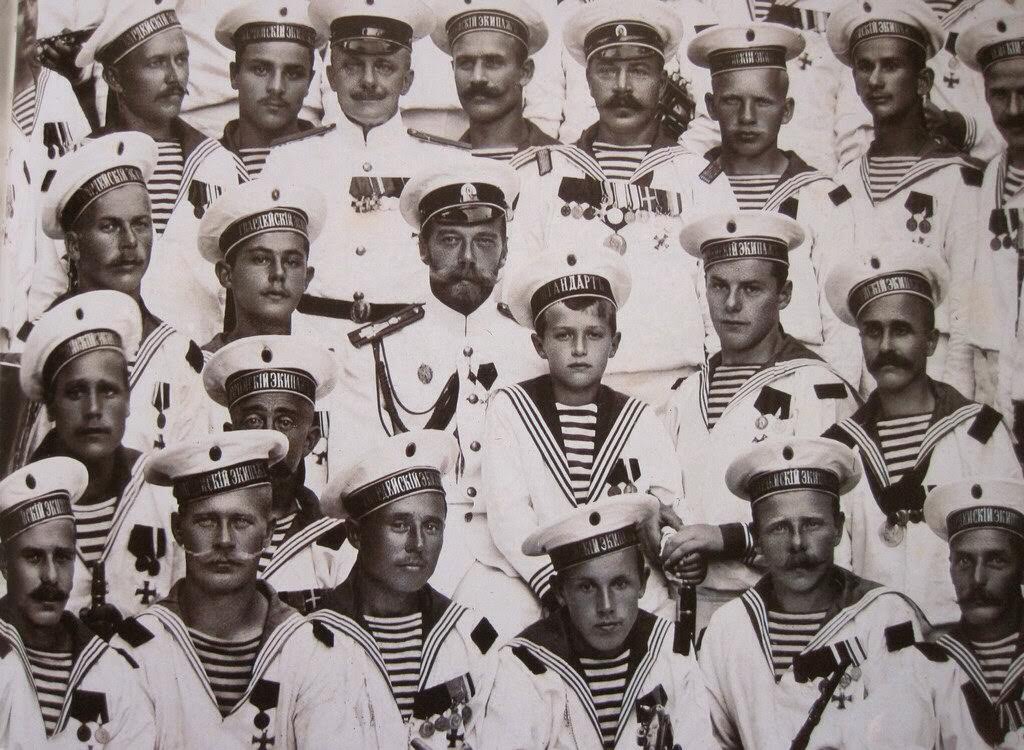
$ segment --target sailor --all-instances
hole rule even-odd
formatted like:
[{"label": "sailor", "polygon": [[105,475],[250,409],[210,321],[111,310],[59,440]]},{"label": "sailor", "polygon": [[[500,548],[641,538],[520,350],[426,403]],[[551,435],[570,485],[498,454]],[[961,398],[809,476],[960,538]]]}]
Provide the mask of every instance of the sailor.
[{"label": "sailor", "polygon": [[906,242],[901,246],[879,244],[871,255],[846,258],[826,281],[827,295],[838,317],[859,329],[866,367],[878,384],[862,408],[824,433],[858,451],[864,470],[862,484],[850,497],[848,533],[852,540],[852,571],[904,592],[914,599],[933,622],[945,622],[957,617],[955,594],[945,570],[947,547],[922,524],[927,492],[934,486],[973,476],[1022,478],[1008,431],[997,410],[969,400],[949,384],[928,376],[927,362],[937,346],[936,312],[952,282],[939,257],[922,247]]}]

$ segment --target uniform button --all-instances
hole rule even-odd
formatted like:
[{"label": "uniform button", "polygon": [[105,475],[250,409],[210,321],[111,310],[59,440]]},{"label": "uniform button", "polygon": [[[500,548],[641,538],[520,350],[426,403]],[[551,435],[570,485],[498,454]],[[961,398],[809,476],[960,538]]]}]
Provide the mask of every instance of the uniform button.
[{"label": "uniform button", "polygon": [[468,523],[472,521],[473,517],[473,513],[471,512],[466,512],[464,515],[464,521]]},{"label": "uniform button", "polygon": [[363,256],[366,252],[366,247],[364,246],[360,246],[356,247],[355,252],[357,256]]},{"label": "uniform button", "polygon": [[368,172],[372,171],[373,167],[371,163],[370,162],[366,162],[362,164],[362,168],[364,172]]},{"label": "uniform button", "polygon": [[466,347],[465,347],[463,351],[463,355],[466,357],[471,357],[473,353],[473,348],[468,346]]},{"label": "uniform button", "polygon": [[470,450],[475,452],[480,450],[481,446],[479,442],[477,441],[473,441],[470,445]]},{"label": "uniform button", "polygon": [[469,395],[467,399],[469,403],[474,404],[478,403],[479,399],[478,395],[474,393]]},{"label": "uniform button", "polygon": [[471,486],[466,489],[466,495],[471,498],[475,497],[477,493],[477,490],[473,487]]}]

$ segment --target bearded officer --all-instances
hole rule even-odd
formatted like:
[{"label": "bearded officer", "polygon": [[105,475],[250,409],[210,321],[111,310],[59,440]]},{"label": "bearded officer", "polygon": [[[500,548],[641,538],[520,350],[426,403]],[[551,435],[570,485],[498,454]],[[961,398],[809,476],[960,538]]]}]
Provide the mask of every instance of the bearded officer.
[{"label": "bearded officer", "polygon": [[209,361],[204,370],[204,381],[210,398],[227,410],[232,430],[274,429],[288,437],[288,451],[272,481],[272,539],[259,558],[259,578],[273,585],[280,597],[300,611],[309,611],[319,596],[338,582],[351,564],[351,555],[341,549],[346,536],[341,522],[323,517],[316,492],[306,477],[310,475],[321,482],[327,478],[321,472],[309,471],[308,464],[317,465],[312,453],[321,440],[316,407],[334,388],[338,368],[331,353],[315,340],[298,336],[269,335],[246,337],[222,347]]},{"label": "bearded officer", "polygon": [[113,644],[126,650],[139,667],[143,694],[154,705],[158,747],[227,747],[296,748],[337,746],[378,748],[372,706],[386,699],[386,687],[359,647],[348,637],[320,623],[313,624],[278,598],[275,591],[258,577],[259,559],[272,538],[273,468],[288,451],[287,437],[274,430],[244,430],[211,435],[201,440],[174,445],[154,454],[146,469],[150,481],[172,487],[178,507],[172,518],[175,538],[187,553],[185,574],[165,598],[122,625]]},{"label": "bearded officer", "polygon": [[394,726],[393,715],[400,715],[405,735],[390,737],[381,747],[462,748],[467,729],[482,709],[477,693],[487,676],[498,635],[486,617],[443,596],[426,582],[434,572],[445,538],[447,507],[442,478],[454,471],[459,458],[459,445],[450,434],[437,430],[413,430],[369,446],[365,453],[344,466],[320,500],[325,514],[344,520],[358,554],[350,575],[323,600],[323,610],[312,615],[343,625],[336,613],[362,628],[354,635],[391,686],[392,702],[374,705],[383,715],[381,725]]},{"label": "bearded officer", "polygon": [[708,308],[722,347],[700,371],[682,382],[669,399],[667,419],[682,469],[684,499],[678,510],[685,524],[668,543],[663,559],[670,570],[686,555],[696,552],[711,556],[708,579],[698,588],[697,622],[705,625],[714,609],[740,594],[760,578],[748,525],[750,521],[750,507],[726,491],[721,481],[723,467],[748,445],[782,433],[814,437],[858,407],[855,391],[823,360],[785,332],[779,320],[793,293],[793,283],[789,278],[789,254],[804,241],[801,226],[786,216],[761,211],[711,215],[685,225],[680,239],[685,250],[702,259]]},{"label": "bearded officer", "polygon": [[880,245],[873,254],[843,260],[826,282],[829,299],[838,317],[859,329],[865,361],[878,386],[857,412],[824,433],[856,449],[865,470],[861,485],[851,497],[848,534],[852,537],[852,571],[908,593],[934,622],[952,621],[957,614],[954,592],[944,568],[948,548],[922,525],[927,491],[934,486],[973,476],[1022,478],[1002,416],[991,407],[972,402],[947,383],[928,377],[927,362],[937,345],[936,312],[951,282],[939,258],[925,249],[908,243],[903,246]]},{"label": "bearded officer", "polygon": [[33,461],[52,456],[66,456],[80,461],[89,471],[89,484],[73,503],[78,563],[68,604],[96,632],[108,640],[123,617],[137,613],[167,592],[184,570],[184,556],[171,537],[170,520],[172,501],[169,493],[144,481],[145,456],[123,444],[130,401],[130,362],[139,344],[141,324],[137,304],[127,295],[109,290],[83,293],[54,307],[38,321],[27,341],[21,368],[22,391],[29,398],[43,403],[53,427],[33,454]]},{"label": "bearded officer", "polygon": [[975,205],[982,179],[982,168],[942,138],[928,131],[923,99],[931,87],[933,74],[926,64],[942,47],[944,33],[924,0],[848,0],[829,17],[828,40],[838,59],[850,68],[856,90],[872,117],[875,137],[865,154],[841,170],[837,180],[849,190],[855,222],[855,248],[864,253],[879,244],[912,241],[943,259],[950,273],[949,298],[938,312],[937,325],[940,333],[936,352],[929,362],[929,374],[950,384],[969,397],[973,395],[973,359],[967,337],[968,309],[976,242],[971,223],[960,221],[962,207]]},{"label": "bearded officer", "polygon": [[72,506],[86,490],[90,477],[85,466],[68,457],[51,457],[23,467],[0,482],[0,567],[7,584],[7,594],[0,601],[0,678],[0,684],[14,688],[28,675],[35,692],[9,726],[10,747],[39,748],[131,748],[155,746],[153,710],[140,689],[137,665],[102,640],[65,609],[76,571],[76,528]]}]

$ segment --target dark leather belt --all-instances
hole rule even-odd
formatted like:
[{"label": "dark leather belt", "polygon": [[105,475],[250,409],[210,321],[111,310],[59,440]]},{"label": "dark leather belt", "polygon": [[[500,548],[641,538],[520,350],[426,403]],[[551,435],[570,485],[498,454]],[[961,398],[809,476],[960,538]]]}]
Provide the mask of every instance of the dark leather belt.
[{"label": "dark leather belt", "polygon": [[387,318],[408,307],[411,303],[369,303],[362,300],[356,301],[333,299],[304,294],[299,303],[297,310],[304,314],[341,320],[347,320],[359,324],[379,321]]}]

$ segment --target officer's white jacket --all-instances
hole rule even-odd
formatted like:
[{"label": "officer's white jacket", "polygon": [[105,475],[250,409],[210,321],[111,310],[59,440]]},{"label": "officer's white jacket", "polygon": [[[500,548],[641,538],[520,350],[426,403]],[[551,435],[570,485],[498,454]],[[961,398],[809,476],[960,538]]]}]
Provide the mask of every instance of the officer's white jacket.
[{"label": "officer's white jacket", "polygon": [[[596,709],[582,670],[566,613],[561,609],[527,628],[499,651],[497,669],[485,695],[484,720],[474,728],[473,746],[482,750],[586,750],[603,747]],[[668,715],[674,742],[685,750],[701,750],[714,746],[709,719],[708,696],[695,658],[675,645],[675,628],[671,623],[640,609],[635,625],[625,645],[631,649],[631,671],[618,724],[615,748],[636,748],[645,723],[654,735],[649,719],[642,724],[637,715],[650,716],[647,710],[662,705]]]},{"label": "officer's white jacket", "polygon": [[949,337],[945,356],[931,358],[929,374],[969,395],[973,395],[973,362],[968,340],[968,331],[971,279],[974,270],[975,238],[963,221],[963,207],[974,207],[983,175],[978,163],[963,156],[939,139],[929,145],[916,164],[889,192],[885,198],[877,202],[872,199],[867,181],[867,156],[861,157],[842,170],[837,180],[850,191],[855,223],[855,249],[866,254],[884,241],[903,242],[910,241],[938,254],[950,269],[946,300],[936,311],[936,328]]},{"label": "officer's white jacket", "polygon": [[852,413],[858,404],[854,392],[831,367],[792,338],[788,336],[773,361],[752,377],[737,393],[713,427],[707,427],[707,399],[711,374],[721,361],[721,354],[716,355],[698,372],[686,379],[670,398],[666,418],[682,468],[683,500],[676,509],[685,523],[726,525],[731,531],[726,537],[728,559],[711,562],[708,575],[702,585],[707,589],[738,593],[754,584],[761,573],[742,560],[753,555],[752,541],[745,527],[751,520],[750,504],[733,495],[724,484],[725,470],[734,458],[752,445],[774,435],[818,436],[836,421]]},{"label": "officer's white jacket", "polygon": [[31,669],[22,638],[10,621],[9,601],[0,599],[0,685],[11,685],[15,691],[27,681],[32,694],[19,697],[19,712],[8,727],[10,744],[4,748],[60,748],[88,750],[101,746],[113,750],[132,750],[155,747],[154,712],[141,691],[139,670],[132,659],[103,641],[67,612],[60,623],[69,633],[72,645],[73,665],[56,730],[51,734],[47,734],[31,675]]},{"label": "officer's white jacket", "polygon": [[[561,432],[550,376],[543,376],[501,389],[492,400],[487,415],[483,455],[483,491],[489,501],[487,519],[491,534],[503,558],[501,567],[508,575],[521,577],[539,599],[549,592],[553,569],[547,557],[524,556],[521,547],[528,534],[577,507],[562,446]],[[639,491],[656,495],[665,505],[674,506],[682,494],[678,462],[664,424],[649,405],[603,386],[598,391],[595,454],[588,503],[598,503],[612,491],[618,493],[625,484],[631,484]],[[654,611],[659,603],[646,599],[645,606]],[[663,582],[659,581],[661,594],[665,595]]]},{"label": "officer's white jacket", "polygon": [[143,695],[155,714],[158,747],[274,748],[272,750],[329,747],[378,748],[374,707],[385,689],[357,643],[320,623],[311,622],[279,600],[272,589],[261,583],[260,592],[270,604],[253,674],[243,696],[226,717],[222,717],[208,679],[181,615],[177,598],[180,582],[167,598],[123,624],[111,645],[125,649],[138,664]]},{"label": "officer's white jacket", "polygon": [[[463,747],[467,725],[470,729],[482,714],[481,689],[489,678],[495,661],[497,632],[486,618],[473,610],[450,600],[427,585],[418,594],[418,605],[423,624],[422,658],[412,716],[407,723],[403,721],[398,705],[390,691],[387,697],[372,704],[377,718],[381,748],[406,748],[414,738],[428,748]],[[311,620],[324,623],[346,634],[361,647],[385,685],[391,684],[382,654],[362,615],[361,595],[354,577],[350,577],[328,594],[321,609],[309,615]],[[460,715],[453,730],[450,722],[454,714]],[[431,724],[434,731],[424,727]]]},{"label": "officer's white jacket", "polygon": [[1016,459],[1008,431],[996,410],[967,400],[947,384],[932,381],[937,405],[914,468],[897,483],[891,481],[882,453],[876,425],[882,415],[875,393],[855,414],[826,431],[825,436],[845,443],[857,452],[865,473],[857,487],[843,498],[847,516],[845,531],[852,543],[852,571],[905,593],[917,602],[932,622],[949,622],[960,617],[949,573],[949,549],[947,543],[932,532],[918,515],[907,524],[903,541],[892,547],[882,538],[889,512],[922,510],[926,494],[935,486],[972,477],[996,477],[1021,478],[1021,468]]},{"label": "officer's white jacket", "polygon": [[376,354],[372,343],[357,348],[347,339],[336,344],[342,364],[336,389],[325,401],[334,428],[330,445],[332,464],[360,455],[371,441],[409,429],[432,428],[456,431],[462,453],[456,480],[447,484],[448,513],[443,552],[431,584],[445,595],[451,594],[475,560],[499,568],[503,559],[491,540],[486,521],[487,500],[481,486],[481,459],[484,436],[484,417],[489,399],[502,387],[545,372],[544,361],[535,353],[528,330],[518,325],[499,308],[493,296],[467,317],[433,298],[422,308],[424,317],[380,338]]}]

